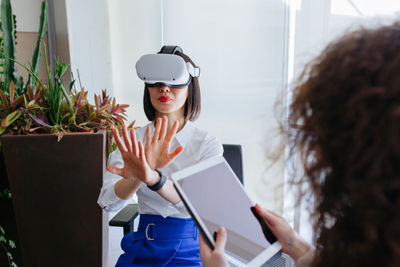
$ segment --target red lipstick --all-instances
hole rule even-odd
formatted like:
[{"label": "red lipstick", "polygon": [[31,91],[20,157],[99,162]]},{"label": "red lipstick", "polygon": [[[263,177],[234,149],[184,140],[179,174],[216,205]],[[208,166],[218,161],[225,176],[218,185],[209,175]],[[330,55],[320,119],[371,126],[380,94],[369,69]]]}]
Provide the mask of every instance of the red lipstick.
[{"label": "red lipstick", "polygon": [[160,102],[165,103],[171,100],[172,99],[168,96],[161,96],[159,99]]}]

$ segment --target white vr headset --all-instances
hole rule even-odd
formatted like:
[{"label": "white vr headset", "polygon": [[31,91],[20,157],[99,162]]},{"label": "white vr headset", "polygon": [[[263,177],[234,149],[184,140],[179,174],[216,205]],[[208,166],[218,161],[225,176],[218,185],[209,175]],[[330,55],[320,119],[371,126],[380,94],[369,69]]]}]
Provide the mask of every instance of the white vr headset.
[{"label": "white vr headset", "polygon": [[187,86],[191,81],[192,77],[199,77],[201,68],[193,66],[190,62],[186,62],[183,58],[174,54],[177,52],[183,52],[179,46],[163,46],[161,50],[158,54],[148,54],[141,57],[136,64],[136,71],[139,78],[149,86],[154,86],[162,84],[173,87],[179,88]]}]

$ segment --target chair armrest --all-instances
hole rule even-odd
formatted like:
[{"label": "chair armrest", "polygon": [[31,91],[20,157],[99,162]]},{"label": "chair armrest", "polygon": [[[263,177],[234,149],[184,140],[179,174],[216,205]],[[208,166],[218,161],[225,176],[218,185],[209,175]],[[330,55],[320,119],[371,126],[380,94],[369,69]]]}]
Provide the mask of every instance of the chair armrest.
[{"label": "chair armrest", "polygon": [[124,227],[124,234],[126,234],[129,232],[133,231],[133,225],[135,218],[140,214],[137,212],[138,208],[138,204],[129,204],[126,206],[113,217],[109,222],[109,226],[115,226]]}]

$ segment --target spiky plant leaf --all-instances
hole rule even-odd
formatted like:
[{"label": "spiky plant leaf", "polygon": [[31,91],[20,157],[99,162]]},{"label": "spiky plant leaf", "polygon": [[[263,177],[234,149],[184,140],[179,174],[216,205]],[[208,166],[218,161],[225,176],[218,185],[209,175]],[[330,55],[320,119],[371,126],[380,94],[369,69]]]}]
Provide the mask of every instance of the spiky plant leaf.
[{"label": "spiky plant leaf", "polygon": [[7,117],[3,119],[1,123],[1,127],[7,127],[9,126],[22,115],[22,112],[18,110],[15,111],[7,115]]},{"label": "spiky plant leaf", "polygon": [[[38,37],[35,49],[32,58],[32,63],[31,68],[33,73],[38,74],[41,58],[41,45],[46,31],[47,19],[47,2],[43,0],[41,8],[40,23],[39,28]],[[35,87],[36,83],[37,83],[30,75],[27,84],[31,86],[31,87]]]}]

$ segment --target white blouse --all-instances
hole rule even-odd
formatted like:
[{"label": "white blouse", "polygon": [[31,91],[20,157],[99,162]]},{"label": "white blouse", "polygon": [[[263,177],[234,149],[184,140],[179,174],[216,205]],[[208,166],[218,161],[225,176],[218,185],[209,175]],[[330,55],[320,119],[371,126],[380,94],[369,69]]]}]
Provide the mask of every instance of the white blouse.
[{"label": "white blouse", "polygon": [[[172,173],[184,168],[195,164],[203,160],[216,156],[222,156],[223,152],[223,148],[220,141],[206,132],[197,128],[192,122],[186,121],[185,125],[175,136],[171,144],[170,152],[180,145],[184,147],[183,152],[172,162],[165,168],[159,170],[169,178]],[[149,189],[146,184],[142,184],[137,192],[138,204],[138,212],[141,214],[155,214],[167,217],[188,218],[190,216],[183,204],[182,201],[176,204],[173,204],[162,197],[156,192]],[[116,194],[114,190],[114,186],[116,182],[123,178],[120,176],[106,171],[98,202],[101,207],[107,211],[116,211],[125,206],[129,200],[120,199]],[[110,165],[122,168],[124,163],[120,152],[118,149],[110,155]],[[136,131],[137,140],[141,140],[145,145],[146,139],[146,129],[149,124],[152,129],[152,134],[154,131],[154,123],[150,123]]]}]

